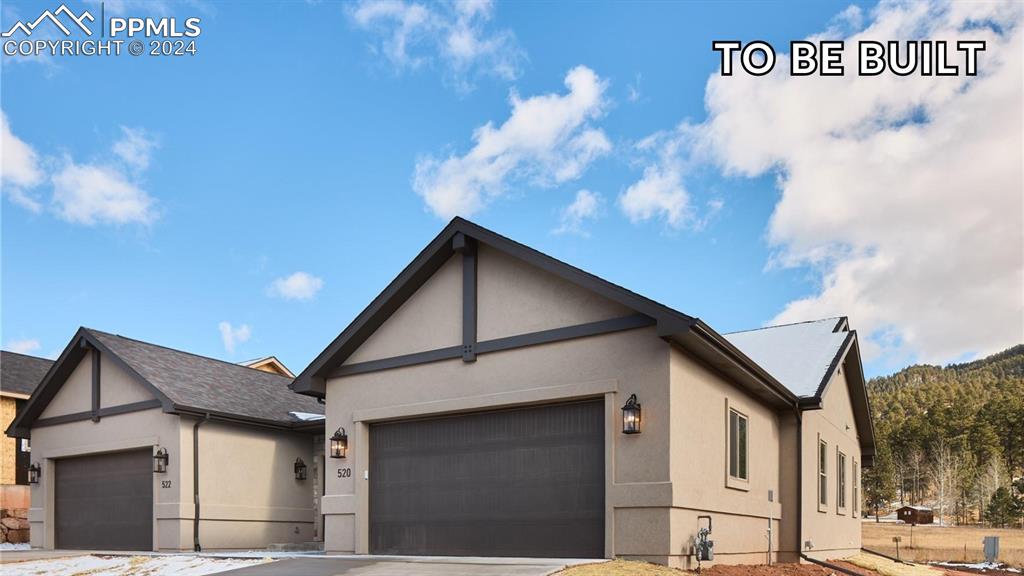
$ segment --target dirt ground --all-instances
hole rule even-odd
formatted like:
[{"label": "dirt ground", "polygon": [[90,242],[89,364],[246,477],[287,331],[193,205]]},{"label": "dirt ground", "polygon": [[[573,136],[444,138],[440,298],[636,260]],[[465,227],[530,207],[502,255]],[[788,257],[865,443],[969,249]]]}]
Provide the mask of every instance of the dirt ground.
[{"label": "dirt ground", "polygon": [[900,551],[901,558],[917,562],[960,562],[971,563],[983,561],[983,537],[990,536],[1000,536],[1000,561],[1018,568],[1024,567],[1024,529],[997,529],[981,527],[965,527],[926,525],[913,527],[913,541],[911,545],[911,526],[903,524],[864,522],[863,527],[863,547],[895,556],[895,545],[891,538],[901,536]]},{"label": "dirt ground", "polygon": [[[575,566],[558,572],[556,576],[693,576],[694,573],[643,562],[620,560],[610,562]],[[770,566],[748,565],[716,565],[703,570],[700,576],[831,576],[833,572],[814,565],[789,563]],[[864,572],[865,576],[879,576],[877,575]]]}]

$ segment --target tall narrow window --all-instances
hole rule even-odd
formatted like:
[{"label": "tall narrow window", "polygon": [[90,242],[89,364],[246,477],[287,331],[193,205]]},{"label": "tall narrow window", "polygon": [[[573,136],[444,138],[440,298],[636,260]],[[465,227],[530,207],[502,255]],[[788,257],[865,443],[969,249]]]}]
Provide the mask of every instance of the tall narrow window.
[{"label": "tall narrow window", "polygon": [[820,505],[827,505],[827,443],[824,441],[819,441],[819,461],[818,466],[819,484],[818,488]]},{"label": "tall narrow window", "polygon": [[852,484],[852,511],[855,518],[859,509],[859,487],[858,483],[859,479],[859,470],[856,459],[852,459],[852,463],[851,474]]},{"label": "tall narrow window", "polygon": [[837,450],[837,506],[839,510],[845,510],[846,506],[846,455],[842,452]]},{"label": "tall narrow window", "polygon": [[734,410],[729,410],[729,476],[743,480],[748,480],[748,420],[746,416]]}]

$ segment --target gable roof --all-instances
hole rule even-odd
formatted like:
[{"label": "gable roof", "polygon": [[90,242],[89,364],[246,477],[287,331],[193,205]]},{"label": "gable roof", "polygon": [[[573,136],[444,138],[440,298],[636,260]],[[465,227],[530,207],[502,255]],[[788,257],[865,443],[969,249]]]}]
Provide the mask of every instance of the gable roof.
[{"label": "gable roof", "polygon": [[763,366],[800,398],[800,406],[804,409],[819,409],[823,407],[823,398],[833,377],[841,366],[847,366],[848,390],[860,441],[862,457],[866,465],[872,465],[875,450],[873,424],[860,355],[857,331],[850,330],[847,317],[834,317],[820,320],[773,326],[725,334],[727,339]]},{"label": "gable roof", "polygon": [[281,361],[274,356],[270,355],[249,360],[238,363],[239,365],[264,371],[273,373],[293,379],[295,375]]},{"label": "gable roof", "polygon": [[32,424],[55,395],[90,347],[96,348],[151,391],[159,401],[164,412],[204,416],[226,420],[285,428],[308,427],[308,422],[297,423],[289,412],[323,413],[323,406],[314,399],[293,393],[289,388],[290,379],[266,372],[227,362],[83,327],[77,333],[9,429],[14,435],[27,436]]},{"label": "gable roof", "polygon": [[453,244],[458,234],[472,239],[630,308],[651,319],[660,337],[683,348],[728,375],[753,394],[776,406],[796,406],[798,398],[767,371],[699,319],[675,310],[461,218],[455,217],[418,255],[310,364],[291,384],[296,392],[321,397],[325,396],[325,380],[334,368],[341,364],[456,252]]},{"label": "gable roof", "polygon": [[846,324],[845,318],[829,318],[820,320],[773,326],[723,334],[727,339],[766,369],[795,394],[801,397],[819,396],[831,375],[831,369],[851,332],[838,329]]},{"label": "gable roof", "polygon": [[7,351],[0,351],[0,392],[18,394],[27,396],[31,395],[43,378],[53,363],[53,360]]}]

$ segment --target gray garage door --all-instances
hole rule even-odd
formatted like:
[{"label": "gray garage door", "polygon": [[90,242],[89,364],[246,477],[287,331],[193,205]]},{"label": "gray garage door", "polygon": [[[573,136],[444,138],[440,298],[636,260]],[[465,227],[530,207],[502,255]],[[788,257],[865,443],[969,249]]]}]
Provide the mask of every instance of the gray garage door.
[{"label": "gray garage door", "polygon": [[604,407],[600,400],[430,419],[374,424],[370,431],[370,545],[372,553],[422,555],[560,557],[602,557],[604,553]]},{"label": "gray garage door", "polygon": [[126,550],[152,550],[153,485],[152,450],[146,449],[56,460],[55,473],[55,495],[56,547],[64,549]]}]

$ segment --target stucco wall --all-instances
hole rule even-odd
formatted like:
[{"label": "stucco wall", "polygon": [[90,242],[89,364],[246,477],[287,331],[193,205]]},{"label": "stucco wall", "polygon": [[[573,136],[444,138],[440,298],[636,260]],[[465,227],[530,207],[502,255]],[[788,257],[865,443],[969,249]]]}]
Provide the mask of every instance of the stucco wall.
[{"label": "stucco wall", "polygon": [[[688,554],[698,529],[698,515],[711,515],[713,523],[716,562],[765,562],[768,558],[768,528],[771,521],[773,560],[779,548],[779,531],[782,508],[780,501],[780,419],[776,412],[674,346],[671,351],[671,381],[672,441],[671,464],[674,496],[671,517],[671,550],[680,555]],[[748,417],[748,481],[728,478],[728,413],[731,408]],[[679,556],[670,560],[671,565],[687,568],[696,567],[695,558]]]},{"label": "stucco wall", "polygon": [[350,364],[424,351],[461,344],[461,315],[462,263],[461,256],[457,255],[451,258],[345,361]]},{"label": "stucco wall", "polygon": [[[803,412],[803,445],[803,539],[804,553],[821,559],[842,557],[858,552],[861,545],[861,522],[859,516],[862,504],[853,502],[853,462],[861,463],[859,440],[846,379],[847,370],[843,367],[834,377],[824,397],[823,409]],[[827,441],[827,506],[818,506],[818,439]],[[837,473],[837,453],[839,449],[846,455],[846,509],[839,509],[837,499],[838,480]],[[857,478],[860,483],[861,473],[858,469]],[[806,547],[807,540],[811,542],[811,548]]]},{"label": "stucco wall", "polygon": [[[657,336],[653,327],[481,355],[471,364],[458,359],[332,379],[327,382],[327,430],[344,426],[350,434],[350,454],[345,460],[329,460],[325,499],[327,551],[368,553],[367,467],[369,424],[376,421],[603,395],[606,417],[606,555],[641,558],[684,567],[699,515],[710,511],[715,517],[716,554],[728,561],[761,562],[766,558],[770,514],[778,547],[780,426],[777,415]],[[478,338],[483,340],[624,316],[634,312],[483,245],[478,252]],[[385,326],[415,317],[417,322],[439,326],[435,340],[422,340],[423,331],[388,330],[387,338],[399,342],[380,343],[381,331],[371,338],[372,349],[408,352],[457,345],[461,331],[461,281],[455,273],[460,267],[449,262],[423,298],[415,296]],[[750,481],[745,490],[726,487],[726,401],[742,409],[751,420]],[[621,433],[621,405],[635,392],[643,406],[642,434],[629,436]],[[351,477],[338,478],[337,468],[351,468]],[[768,503],[768,489],[776,490],[776,502]]]},{"label": "stucco wall", "polygon": [[[312,468],[312,440],[305,434],[209,421],[200,430],[201,541],[204,550],[262,548],[272,543],[312,541],[312,479],[301,482],[294,479],[293,462],[299,456]],[[42,481],[32,488],[32,507],[29,514],[33,547],[53,548],[53,493],[54,461],[58,458],[140,448],[166,448],[169,454],[168,473],[153,475],[154,505],[154,547],[161,550],[191,550],[193,546],[193,420],[154,409],[102,418],[98,423],[88,420],[32,428],[32,461],[43,465]],[[101,360],[101,407],[129,404],[152,398],[147,389],[113,362],[105,358]],[[72,379],[59,391],[44,414],[59,415],[91,410],[91,355],[86,355],[72,374]]]},{"label": "stucco wall", "polygon": [[[199,427],[200,475],[200,541],[204,550],[223,549],[261,548],[273,543],[306,542],[313,540],[313,445],[311,435],[209,421]],[[196,419],[180,418],[182,490],[190,503],[179,508],[187,537],[182,541],[185,549],[192,549],[192,524],[195,509],[191,504],[193,485],[193,425]],[[293,466],[296,458],[301,458],[307,466],[307,481],[295,480]]]},{"label": "stucco wall", "polygon": [[[54,548],[54,487],[55,459],[66,457],[141,448],[162,446],[168,450],[170,458],[167,474],[153,474],[154,506],[154,546],[161,548],[179,548],[179,542],[167,525],[167,509],[181,506],[180,454],[177,417],[154,409],[106,417],[99,422],[85,420],[52,426],[32,428],[32,461],[41,465],[42,475],[39,484],[32,486],[32,507],[29,513],[32,547]],[[171,480],[171,488],[161,488],[161,480]],[[88,405],[75,411],[89,410]]]}]

